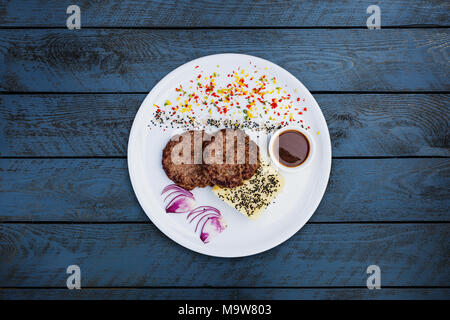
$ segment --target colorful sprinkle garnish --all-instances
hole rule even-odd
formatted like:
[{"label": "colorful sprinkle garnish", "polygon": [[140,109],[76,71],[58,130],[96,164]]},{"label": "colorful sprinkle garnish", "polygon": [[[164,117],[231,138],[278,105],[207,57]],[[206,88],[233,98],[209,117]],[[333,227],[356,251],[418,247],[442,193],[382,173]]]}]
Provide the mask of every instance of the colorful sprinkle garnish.
[{"label": "colorful sprinkle garnish", "polygon": [[175,88],[176,98],[171,101],[166,99],[160,104],[154,104],[154,119],[151,124],[165,128],[200,129],[208,126],[236,128],[247,128],[259,131],[271,132],[285,125],[296,124],[308,129],[303,123],[302,117],[308,110],[304,98],[296,96],[296,88],[292,96],[278,81],[275,76],[269,76],[250,62],[249,69],[240,66],[236,69],[224,74],[217,72],[206,74],[197,66],[193,67],[196,74],[194,79],[189,79],[188,85],[182,83]]}]

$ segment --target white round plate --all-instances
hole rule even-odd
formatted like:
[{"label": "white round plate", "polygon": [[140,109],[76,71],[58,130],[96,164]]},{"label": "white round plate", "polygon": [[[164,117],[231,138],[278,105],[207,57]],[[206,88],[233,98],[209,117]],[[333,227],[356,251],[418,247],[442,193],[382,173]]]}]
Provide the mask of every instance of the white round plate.
[{"label": "white round plate", "polygon": [[[266,60],[252,56],[239,54],[218,54],[200,58],[189,62],[179,67],[167,75],[152,89],[143,102],[134,120],[129,139],[128,152],[128,167],[133,188],[141,206],[150,219],[163,233],[182,246],[203,254],[221,257],[241,257],[259,253],[272,248],[284,242],[301,229],[310,218],[318,206],[324,194],[328,182],[331,166],[331,144],[327,125],[319,106],[311,94],[298,79],[282,68]],[[161,192],[164,187],[172,183],[166,176],[161,164],[162,150],[172,135],[184,130],[151,126],[156,106],[163,106],[167,100],[173,105],[180,93],[174,90],[182,84],[184,89],[193,85],[191,81],[201,74],[201,78],[214,73],[220,75],[216,80],[218,89],[220,84],[230,80],[227,76],[232,70],[239,70],[239,74],[252,78],[253,73],[259,77],[263,75],[275,80],[270,82],[280,94],[291,94],[297,106],[302,110],[306,107],[307,111],[302,114],[301,118],[306,127],[310,127],[316,149],[314,159],[306,169],[293,173],[281,173],[285,179],[284,188],[274,201],[256,221],[250,220],[216,197],[211,191],[211,187],[193,189],[197,205],[207,205],[215,207],[220,210],[229,227],[206,244],[201,241],[198,233],[194,232],[195,227],[187,222],[185,214],[166,214]],[[260,142],[262,133],[258,142],[263,157],[268,159],[265,142]],[[256,139],[256,133],[246,130],[251,137]],[[265,133],[262,140],[269,138]]]}]

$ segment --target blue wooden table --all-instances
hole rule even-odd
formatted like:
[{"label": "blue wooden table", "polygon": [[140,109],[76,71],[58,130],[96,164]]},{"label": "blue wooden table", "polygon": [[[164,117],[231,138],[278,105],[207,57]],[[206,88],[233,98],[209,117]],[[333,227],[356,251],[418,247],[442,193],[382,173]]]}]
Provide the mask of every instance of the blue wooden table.
[{"label": "blue wooden table", "polygon": [[[449,127],[450,101],[449,2],[434,0],[349,1],[343,0],[324,3],[314,0],[286,2],[264,0],[252,1],[229,0],[225,2],[157,0],[149,1],[39,1],[1,0],[0,7],[0,299],[35,298],[100,298],[207,299],[211,298],[278,299],[449,299],[450,170]],[[312,91],[323,111],[329,126],[333,150],[333,161],[330,182],[323,200],[308,224],[288,241],[270,251],[254,256],[236,259],[223,259],[204,256],[187,250],[167,238],[150,222],[136,200],[129,181],[126,158],[127,140],[134,116],[146,94],[165,75],[180,64],[202,56],[222,52],[246,53],[270,60],[289,70]],[[81,30],[68,30],[66,9],[71,3],[81,7]],[[377,3],[381,10],[381,30],[368,30],[366,8]],[[81,290],[68,290],[66,267],[77,264],[81,269]],[[378,265],[381,270],[381,290],[369,290],[366,286],[368,265]]]}]

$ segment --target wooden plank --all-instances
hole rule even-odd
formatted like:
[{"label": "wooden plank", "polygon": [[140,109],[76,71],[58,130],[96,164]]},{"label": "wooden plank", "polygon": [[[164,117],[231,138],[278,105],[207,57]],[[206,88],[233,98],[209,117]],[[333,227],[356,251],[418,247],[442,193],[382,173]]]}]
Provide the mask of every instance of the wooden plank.
[{"label": "wooden plank", "polygon": [[217,286],[263,287],[270,286],[316,287],[349,286],[365,287],[367,278],[366,270],[369,265],[376,264],[381,268],[382,286],[405,286],[448,287],[450,283],[448,261],[450,224],[325,224],[307,225],[287,242],[265,253],[246,258],[226,259],[195,254],[170,240],[153,225],[147,224],[0,224],[1,245],[0,258],[0,287],[65,287],[67,278],[66,267],[76,263],[82,270],[82,286],[88,287]]},{"label": "wooden plank", "polygon": [[145,94],[111,94],[78,95],[0,95],[0,155],[7,156],[126,156],[127,150],[128,138],[133,120],[140,105],[145,98]]},{"label": "wooden plank", "polygon": [[[263,26],[366,26],[366,21],[369,16],[366,12],[366,8],[373,3],[369,1],[350,1],[342,0],[330,2],[320,2],[312,0],[301,1],[275,2],[268,0],[247,1],[231,0],[219,3],[212,1],[201,0],[191,1],[160,0],[144,1],[133,0],[123,1],[118,0],[103,2],[95,2],[84,0],[80,0],[76,3],[81,7],[82,27],[97,26],[124,27],[189,27],[210,26],[229,27],[248,26],[252,27]],[[37,1],[13,0],[0,3],[0,26],[42,26],[65,27],[67,15],[65,13],[69,2],[53,1]],[[448,12],[450,8],[447,2],[434,0],[418,0],[410,1],[393,0],[379,4],[381,8],[382,26],[416,25],[421,24],[449,25]]]},{"label": "wooden plank", "polygon": [[450,289],[442,288],[382,288],[382,290],[369,290],[365,288],[294,288],[263,288],[253,289],[231,288],[222,289],[208,288],[170,288],[114,289],[94,289],[70,290],[62,289],[0,289],[0,300],[25,300],[82,299],[92,300],[97,299],[107,299],[114,300],[131,299],[136,300],[140,299],[163,300],[222,300],[226,299],[241,300],[271,300],[275,299],[290,300],[298,300],[302,299],[313,300],[322,300],[326,299],[335,300],[367,299],[374,300],[380,299],[387,300],[448,300],[450,296]]},{"label": "wooden plank", "polygon": [[178,66],[195,58],[211,54],[227,52],[246,53],[271,60],[288,70],[302,81],[311,90],[352,91],[445,91],[450,89],[448,74],[449,63],[447,50],[450,31],[446,29],[395,29],[370,31],[357,29],[345,30],[305,29],[251,30],[122,30],[40,30],[0,30],[0,91],[83,92],[147,92],[165,75]]},{"label": "wooden plank", "polygon": [[[145,94],[114,94],[64,95],[42,94],[35,95],[20,94],[16,95],[0,95],[0,156],[126,156],[129,132],[134,117],[140,105],[145,98]],[[322,109],[329,126],[334,156],[450,156],[450,148],[448,140],[450,105],[450,95],[438,94],[314,94]]]},{"label": "wooden plank", "polygon": [[[0,221],[62,221],[111,222],[115,221],[144,222],[149,220],[140,207],[135,197],[130,183],[125,159],[1,159],[0,164],[0,202],[2,206],[0,212]],[[450,192],[448,188],[450,177],[450,159],[334,159],[329,185],[322,202],[310,221],[317,222],[388,221],[449,221]]]}]

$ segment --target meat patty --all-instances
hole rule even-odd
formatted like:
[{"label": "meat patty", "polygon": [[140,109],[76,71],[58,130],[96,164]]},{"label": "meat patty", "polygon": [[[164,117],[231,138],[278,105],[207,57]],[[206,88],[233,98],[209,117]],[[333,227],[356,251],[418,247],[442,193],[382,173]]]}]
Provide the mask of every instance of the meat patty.
[{"label": "meat patty", "polygon": [[244,131],[231,129],[222,129],[212,136],[209,141],[204,142],[203,163],[203,169],[206,175],[212,183],[222,187],[232,188],[243,184],[243,181],[251,178],[260,166],[259,148]]},{"label": "meat patty", "polygon": [[169,179],[179,186],[187,190],[191,190],[197,187],[204,187],[212,184],[206,175],[202,165],[202,152],[203,140],[205,135],[204,131],[193,131],[184,132],[183,134],[175,136],[169,141],[163,150],[162,159],[162,165],[165,172]]}]

